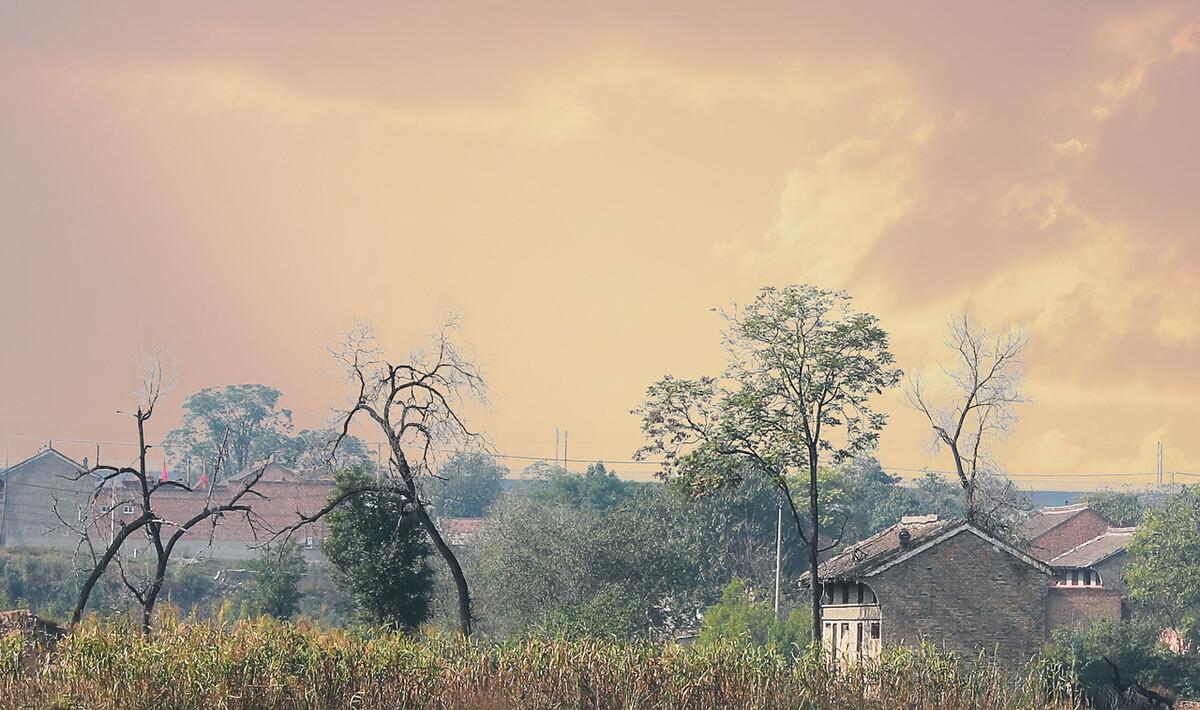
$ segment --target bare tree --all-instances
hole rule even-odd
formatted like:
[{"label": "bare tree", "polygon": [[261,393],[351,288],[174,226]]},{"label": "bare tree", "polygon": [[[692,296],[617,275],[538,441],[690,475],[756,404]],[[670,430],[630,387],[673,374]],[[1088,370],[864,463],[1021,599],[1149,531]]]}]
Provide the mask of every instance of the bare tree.
[{"label": "bare tree", "polygon": [[[173,521],[161,516],[155,509],[155,494],[167,489],[195,492],[189,484],[172,480],[155,479],[147,470],[147,454],[151,447],[146,441],[145,428],[163,391],[164,371],[159,361],[141,369],[144,401],[133,414],[138,434],[138,453],[136,463],[127,466],[97,465],[77,473],[77,478],[95,481],[87,509],[78,524],[67,521],[60,513],[59,518],[80,536],[79,548],[86,550],[90,558],[90,565],[76,600],[70,623],[72,628],[81,620],[94,586],[115,561],[123,582],[142,608],[142,627],[145,634],[150,632],[153,612],[164,583],[170,559],[185,535],[205,522],[210,524],[209,545],[221,516],[232,514],[243,515],[253,530],[260,527],[249,503],[249,499],[264,497],[253,489],[263,475],[265,465],[249,473],[234,485],[208,486],[201,507],[186,519]],[[140,534],[154,553],[152,573],[136,584],[127,573],[121,557],[123,549]],[[118,522],[117,509],[132,509],[134,517]],[[215,501],[218,490],[224,495],[220,502]],[[106,494],[109,498],[109,504],[100,503]]]},{"label": "bare tree", "polygon": [[[369,327],[361,327],[347,335],[340,349],[333,355],[344,368],[356,392],[349,407],[342,413],[340,442],[349,437],[350,427],[360,418],[384,436],[388,449],[388,460],[381,487],[401,495],[447,566],[457,591],[459,631],[469,636],[472,623],[470,589],[456,555],[429,514],[417,480],[434,474],[438,453],[486,445],[482,435],[468,428],[461,414],[468,401],[486,403],[487,391],[479,370],[463,354],[449,338],[456,325],[452,320],[439,331],[429,352],[415,352],[401,362],[391,362],[383,356]],[[300,525],[312,522],[361,490],[349,491],[312,515],[301,515]]]},{"label": "bare tree", "polygon": [[942,405],[935,402],[919,373],[910,379],[906,388],[907,402],[925,415],[932,429],[934,450],[946,447],[951,454],[959,482],[964,492],[964,508],[968,519],[974,522],[985,522],[995,518],[1005,499],[1013,494],[1011,484],[1000,480],[999,469],[990,457],[989,446],[995,440],[1004,436],[1016,419],[1015,406],[1025,401],[1020,392],[1023,375],[1022,354],[1028,339],[1017,329],[994,335],[985,328],[974,325],[965,313],[949,323],[946,345],[953,353],[952,363],[940,366],[949,384],[940,395]]}]

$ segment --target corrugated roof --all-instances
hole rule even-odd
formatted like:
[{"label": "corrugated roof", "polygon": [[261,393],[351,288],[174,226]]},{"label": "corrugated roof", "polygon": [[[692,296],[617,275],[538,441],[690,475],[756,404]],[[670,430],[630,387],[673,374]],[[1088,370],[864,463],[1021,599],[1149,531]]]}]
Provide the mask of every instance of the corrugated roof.
[{"label": "corrugated roof", "polygon": [[[853,579],[861,576],[940,534],[966,522],[960,519],[939,520],[937,516],[913,516],[904,519],[900,523],[849,547],[821,565],[819,572],[822,579]],[[906,529],[911,537],[907,546],[901,546],[900,533]]]},{"label": "corrugated roof", "polygon": [[1021,527],[1021,535],[1023,539],[1032,541],[1088,509],[1087,504],[1076,504],[1072,505],[1043,508],[1023,523]]},{"label": "corrugated roof", "polygon": [[1095,566],[1112,557],[1125,551],[1131,540],[1136,528],[1110,528],[1108,531],[1052,559],[1049,563],[1052,567],[1061,568],[1081,568]]}]

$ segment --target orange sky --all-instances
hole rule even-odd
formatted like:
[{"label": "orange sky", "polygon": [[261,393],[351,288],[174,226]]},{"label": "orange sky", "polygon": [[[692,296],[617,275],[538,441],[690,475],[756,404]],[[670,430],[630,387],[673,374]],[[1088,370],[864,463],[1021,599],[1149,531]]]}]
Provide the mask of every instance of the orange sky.
[{"label": "orange sky", "polygon": [[[300,427],[316,425],[344,393],[324,349],[356,319],[369,319],[396,350],[405,350],[453,309],[464,316],[463,335],[491,381],[493,408],[476,417],[501,452],[553,456],[554,427],[571,430],[571,455],[625,459],[641,443],[632,410],[653,378],[716,371],[722,360],[712,306],[750,298],[760,285],[800,281],[847,289],[891,331],[899,363],[908,371],[928,369],[939,355],[944,321],[963,307],[990,324],[1024,324],[1032,340],[1022,421],[996,455],[1012,472],[1149,471],[1158,439],[1167,442],[1167,467],[1199,472],[1200,234],[1195,213],[1200,187],[1200,12],[1193,3],[814,3],[808,4],[610,3],[586,10],[576,3],[364,5],[353,15],[333,3],[207,3],[202,6],[133,2],[68,10],[45,3],[0,6],[0,431],[10,431],[12,458],[31,453],[42,436],[126,441],[130,424],[112,412],[132,403],[134,359],[150,341],[175,353],[180,380],[155,425],[173,427],[183,395],[216,383],[263,382],[282,389]],[[925,450],[925,429],[895,391],[879,401],[893,415],[879,456],[890,467],[947,466]],[[1027,485],[1076,487],[1079,481],[1025,476]]]}]

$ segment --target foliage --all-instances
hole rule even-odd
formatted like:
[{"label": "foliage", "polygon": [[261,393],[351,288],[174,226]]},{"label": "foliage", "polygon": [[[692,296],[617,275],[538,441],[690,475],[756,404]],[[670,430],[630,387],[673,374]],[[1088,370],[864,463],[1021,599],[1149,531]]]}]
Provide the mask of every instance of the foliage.
[{"label": "foliage", "polygon": [[1176,654],[1160,641],[1160,627],[1151,621],[1137,620],[1123,622],[1104,620],[1084,629],[1059,628],[1054,631],[1053,644],[1048,654],[1048,661],[1066,672],[1098,706],[1110,703],[1117,690],[1110,661],[1117,667],[1124,681],[1135,680],[1146,687],[1164,687],[1191,698],[1200,693],[1200,661],[1193,655]]},{"label": "foliage", "polygon": [[22,672],[23,640],[14,636],[0,637],[0,695],[10,707],[80,707],[98,710],[163,707],[197,710],[220,707],[229,710],[332,709],[336,708],[438,710],[453,708],[572,708],[709,710],[715,708],[785,709],[934,710],[969,707],[978,710],[1069,710],[1063,688],[1029,668],[1000,670],[983,661],[965,668],[959,659],[930,647],[899,649],[861,670],[835,670],[813,657],[801,658],[743,644],[719,644],[697,648],[650,642],[617,643],[599,638],[527,638],[491,645],[449,634],[417,638],[399,634],[351,635],[262,619],[221,627],[200,623],[179,624],[168,620],[148,639],[122,624],[86,624],[60,643],[56,653],[32,659],[38,672]]},{"label": "foliage", "polygon": [[1175,629],[1194,647],[1200,642],[1200,535],[1200,485],[1188,487],[1178,494],[1169,496],[1162,507],[1147,511],[1129,546],[1125,576],[1129,597],[1149,616]]},{"label": "foliage", "polygon": [[560,504],[579,508],[583,507],[599,510],[608,510],[623,502],[636,485],[621,480],[613,470],[608,470],[602,461],[589,465],[584,473],[574,473],[563,468],[539,463],[526,469],[526,474],[535,475],[542,484],[541,488],[533,493],[531,497],[548,504]]},{"label": "foliage", "polygon": [[255,463],[263,461],[284,447],[292,427],[291,412],[278,407],[281,391],[259,383],[206,388],[186,398],[183,403],[183,419],[180,427],[168,433],[164,441],[167,450],[175,462],[192,461],[194,465],[204,464],[211,470],[218,459],[218,453],[224,444],[225,461],[224,470],[228,474],[239,473]]},{"label": "foliage", "polygon": [[[897,383],[901,375],[889,350],[889,338],[874,315],[852,311],[848,295],[798,284],[782,288],[763,287],[753,302],[724,315],[728,323],[724,338],[730,357],[723,376],[686,380],[668,376],[648,387],[645,403],[638,409],[647,443],[637,454],[658,456],[664,460],[663,477],[680,480],[698,495],[741,482],[746,473],[768,478],[782,493],[795,529],[807,547],[813,576],[822,547],[818,470],[822,456],[838,464],[873,448],[887,417],[871,409],[870,398]],[[803,519],[792,494],[791,477],[807,472],[807,520]],[[819,638],[818,585],[812,584],[813,636]]]},{"label": "foliage", "polygon": [[1137,493],[1107,490],[1092,493],[1088,495],[1087,500],[1088,507],[1101,515],[1112,525],[1118,527],[1131,527],[1139,525],[1146,512],[1146,507]]},{"label": "foliage", "polygon": [[283,439],[277,459],[280,463],[297,470],[332,469],[336,470],[344,468],[359,467],[365,470],[374,470],[375,463],[366,445],[359,439],[351,435],[343,435],[339,443],[340,430],[326,428],[322,429],[304,429],[294,436]]},{"label": "foliage", "polygon": [[483,517],[501,493],[503,481],[509,469],[497,463],[494,457],[479,451],[455,454],[442,466],[439,479],[430,479],[424,489],[432,498],[434,507],[442,517]]},{"label": "foliage", "polygon": [[686,585],[690,574],[684,541],[675,536],[666,521],[650,515],[636,505],[623,505],[605,513],[592,509],[548,504],[520,496],[498,502],[488,523],[476,539],[469,564],[480,606],[480,620],[492,634],[505,635],[534,629],[552,627],[629,637],[663,630],[674,625],[681,611],[671,603],[673,594]]},{"label": "foliage", "polygon": [[724,590],[721,601],[705,610],[698,642],[703,645],[713,645],[731,641],[761,646],[780,653],[800,653],[811,640],[808,627],[808,620],[803,613],[783,613],[782,618],[777,616],[770,601],[754,598],[743,580],[734,580]]},{"label": "foliage", "polygon": [[307,568],[307,563],[298,545],[289,540],[275,549],[265,547],[259,558],[248,565],[253,573],[253,591],[251,602],[256,613],[264,614],[279,619],[293,618],[300,609],[301,592],[300,583]]},{"label": "foliage", "polygon": [[325,519],[330,531],[322,546],[331,565],[335,583],[354,598],[358,615],[363,621],[396,629],[414,629],[429,618],[434,575],[428,561],[432,549],[416,518],[409,514],[404,497],[387,491],[366,490],[373,479],[359,469],[347,469],[336,473],[330,500],[334,500],[348,491],[360,490],[331,511]]}]

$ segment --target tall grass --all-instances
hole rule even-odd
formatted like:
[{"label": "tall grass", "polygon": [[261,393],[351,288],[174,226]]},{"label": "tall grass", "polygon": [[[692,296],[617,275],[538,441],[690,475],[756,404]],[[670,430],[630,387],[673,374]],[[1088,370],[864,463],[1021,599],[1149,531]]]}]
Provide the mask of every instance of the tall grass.
[{"label": "tall grass", "polygon": [[1039,668],[1031,667],[1014,676],[983,662],[965,670],[955,659],[930,648],[896,651],[867,668],[834,672],[815,659],[737,645],[698,648],[589,639],[523,639],[500,644],[466,641],[452,635],[431,635],[415,639],[397,635],[364,636],[263,620],[227,624],[189,623],[166,619],[151,639],[143,638],[132,624],[88,623],[62,641],[54,653],[33,657],[27,640],[11,635],[0,641],[0,704],[25,708],[265,708],[381,708],[430,709],[455,708],[630,708],[827,708],[869,710],[901,709],[1062,710],[1074,707]]}]

